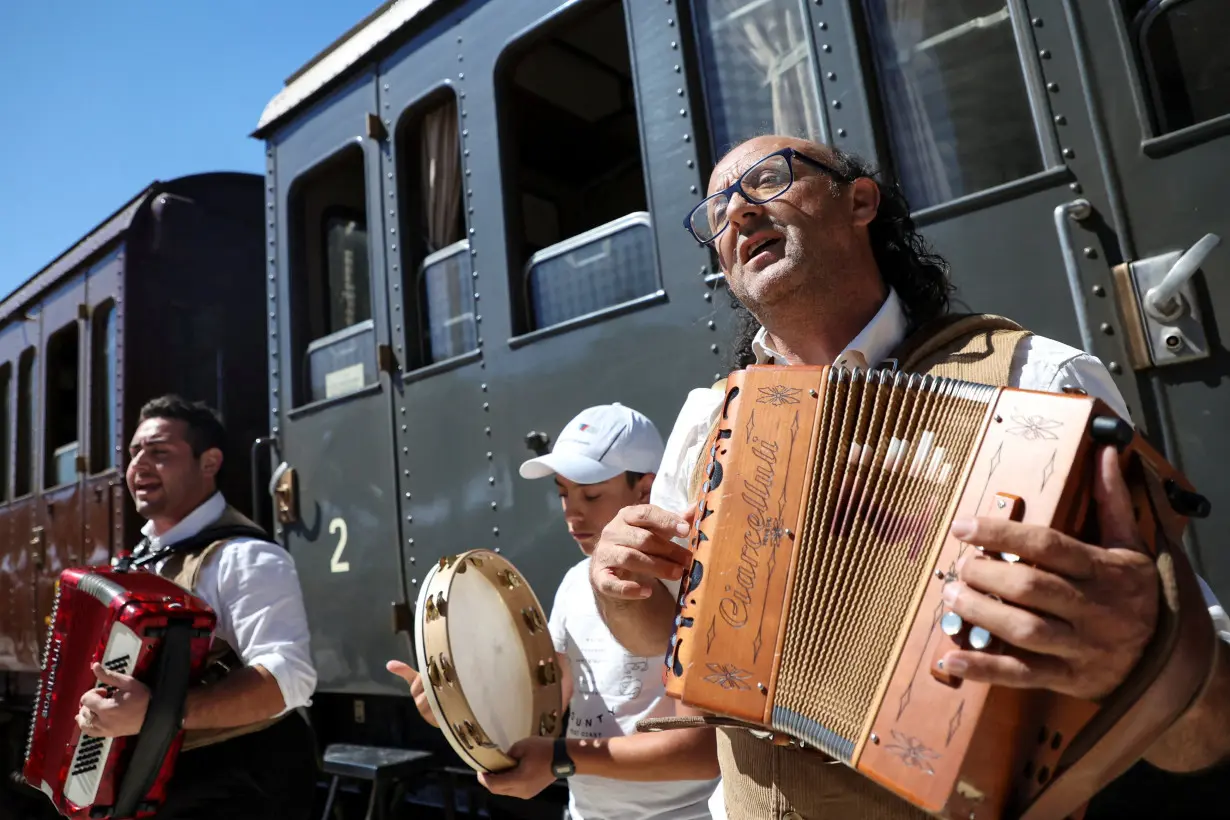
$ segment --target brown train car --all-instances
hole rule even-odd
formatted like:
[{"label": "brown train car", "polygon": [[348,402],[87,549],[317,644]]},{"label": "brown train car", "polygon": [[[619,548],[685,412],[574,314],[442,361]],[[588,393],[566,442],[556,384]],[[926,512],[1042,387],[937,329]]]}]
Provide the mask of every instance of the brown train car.
[{"label": "brown train car", "polygon": [[262,521],[267,511],[252,510],[253,494],[249,454],[255,440],[268,430],[267,320],[265,314],[263,178],[247,173],[206,173],[151,184],[0,303],[0,773],[21,767],[28,716],[56,579],[67,566],[106,564],[137,544],[141,525],[124,485],[127,445],[143,402],[169,391],[210,403],[222,412],[229,433],[228,450],[220,481],[227,499]]}]

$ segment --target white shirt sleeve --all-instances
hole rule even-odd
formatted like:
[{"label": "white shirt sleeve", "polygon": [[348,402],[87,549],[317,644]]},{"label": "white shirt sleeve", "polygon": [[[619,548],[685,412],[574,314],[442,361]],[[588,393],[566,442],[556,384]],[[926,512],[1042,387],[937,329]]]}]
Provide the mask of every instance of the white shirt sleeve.
[{"label": "white shirt sleeve", "polygon": [[[723,391],[706,388],[690,390],[665,444],[662,462],[651,489],[650,503],[676,514],[686,514],[689,504],[688,487],[691,474],[724,397]],[[673,597],[677,597],[681,581],[660,579]],[[674,538],[676,543],[687,547],[687,538]]]},{"label": "white shirt sleeve", "polygon": [[217,592],[217,635],[231,644],[247,666],[260,665],[270,672],[278,684],[285,702],[285,711],[309,704],[317,679],[310,653],[310,636],[301,588],[293,560],[283,547],[255,540],[233,541],[222,548],[216,561],[209,561],[203,571],[214,569],[213,585]]}]

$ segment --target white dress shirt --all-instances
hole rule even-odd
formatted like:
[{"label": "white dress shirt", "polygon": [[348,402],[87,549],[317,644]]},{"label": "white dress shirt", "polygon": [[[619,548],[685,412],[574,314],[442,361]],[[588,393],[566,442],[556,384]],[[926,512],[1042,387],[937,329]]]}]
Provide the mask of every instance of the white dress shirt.
[{"label": "white dress shirt", "polygon": [[[262,665],[275,678],[282,693],[286,711],[308,705],[316,684],[316,673],[310,657],[309,631],[300,585],[292,557],[281,546],[263,540],[241,536],[220,547],[202,566],[195,591],[216,613],[215,638],[226,641],[248,666]],[[150,543],[133,557],[152,553],[197,534],[221,516],[227,504],[219,491],[164,534],[154,536],[152,520],[141,529]],[[170,556],[155,562],[154,570],[159,572]]]}]

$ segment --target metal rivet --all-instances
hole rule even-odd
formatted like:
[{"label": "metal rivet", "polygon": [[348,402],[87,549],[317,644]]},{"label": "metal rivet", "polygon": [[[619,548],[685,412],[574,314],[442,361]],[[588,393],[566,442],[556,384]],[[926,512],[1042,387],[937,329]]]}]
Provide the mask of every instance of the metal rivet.
[{"label": "metal rivet", "polygon": [[[497,502],[491,502],[491,509],[494,511],[498,510],[497,509]],[[494,483],[494,481],[492,478],[492,483]]]},{"label": "metal rivet", "polygon": [[820,22],[818,25],[821,30],[827,30],[829,25],[825,22]]},{"label": "metal rivet", "polygon": [[870,734],[870,738],[873,744],[879,744],[880,740],[877,734],[873,732]]},{"label": "metal rivet", "polygon": [[1032,19],[1032,23],[1035,27],[1040,28],[1043,26],[1043,22],[1041,18],[1036,17]]},{"label": "metal rivet", "polygon": [[1108,366],[1109,371],[1114,374],[1121,374],[1122,370],[1121,366],[1116,362],[1110,362]]},{"label": "metal rivet", "polygon": [[841,137],[845,137],[847,134],[846,129],[840,127],[837,131],[838,136]]},{"label": "metal rivet", "polygon": [[677,64],[675,65],[674,66],[674,70],[677,74],[681,72],[681,66]]},{"label": "metal rivet", "polygon": [[835,72],[828,72],[826,76],[828,80],[832,81],[836,79],[836,75]]},{"label": "metal rivet", "polygon": [[1097,258],[1097,252],[1095,248],[1087,247],[1082,250],[1086,258],[1093,259]]},{"label": "metal rivet", "polygon": [[677,92],[678,96],[684,96],[685,92],[684,93],[684,89],[678,87]]},{"label": "metal rivet", "polygon": [[690,142],[690,134],[685,134],[683,137],[683,141],[686,142]]},{"label": "metal rivet", "polygon": [[1078,182],[1074,182],[1069,184],[1069,189],[1075,193],[1080,193],[1082,190],[1082,185]]},{"label": "metal rivet", "polygon": [[705,293],[703,297],[704,300],[708,302],[712,300],[712,294],[708,293]]},{"label": "metal rivet", "polygon": [[832,50],[831,45],[827,44],[823,44],[825,45],[822,45],[822,50],[827,53],[831,52]]},{"label": "metal rivet", "polygon": [[841,108],[841,102],[838,100],[833,100],[832,103],[832,108],[837,109]]},{"label": "metal rivet", "polygon": [[1060,86],[1055,82],[1050,82],[1047,87],[1049,91],[1054,92],[1058,92]]},{"label": "metal rivet", "polygon": [[697,194],[698,190],[697,186],[693,185],[689,187],[692,194]]},{"label": "metal rivet", "polygon": [[1105,296],[1105,288],[1101,285],[1095,285],[1092,289],[1093,294],[1100,297]]},{"label": "metal rivet", "polygon": [[708,320],[708,326],[711,330],[716,328],[716,324],[714,321],[710,320],[709,322]]},{"label": "metal rivet", "polygon": [[686,109],[681,108],[679,112],[681,116],[687,117],[686,116],[687,114]]},{"label": "metal rivet", "polygon": [[712,352],[717,353],[719,348],[717,344],[713,344],[712,346],[711,344],[711,350]]},{"label": "metal rivet", "polygon": [[493,527],[493,534],[498,536],[499,532],[499,528],[497,527]]},{"label": "metal rivet", "polygon": [[945,577],[945,573],[941,569],[936,569],[934,572],[935,577],[938,579],[942,579]]},{"label": "metal rivet", "polygon": [[1058,125],[1066,125],[1067,121],[1066,116],[1062,115],[1056,115],[1054,118],[1054,122]]},{"label": "metal rivet", "polygon": [[1074,150],[1070,148],[1065,148],[1062,153],[1064,157],[1070,159],[1074,157]]}]

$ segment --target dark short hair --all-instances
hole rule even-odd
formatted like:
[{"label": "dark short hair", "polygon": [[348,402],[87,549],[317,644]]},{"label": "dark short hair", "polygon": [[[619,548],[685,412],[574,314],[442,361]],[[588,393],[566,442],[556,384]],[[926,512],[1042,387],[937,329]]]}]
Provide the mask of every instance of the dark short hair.
[{"label": "dark short hair", "polygon": [[177,395],[171,394],[151,399],[141,408],[138,423],[154,418],[171,419],[183,421],[187,427],[186,439],[190,445],[194,456],[198,458],[208,449],[217,449],[224,452],[226,436],[225,428],[218,412],[203,402],[191,402]]},{"label": "dark short hair", "polygon": [[635,488],[636,484],[648,473],[642,473],[630,471],[625,471],[624,475],[630,488]]}]

